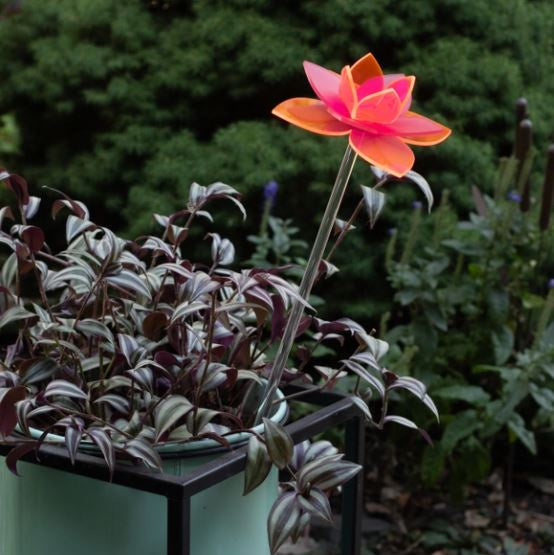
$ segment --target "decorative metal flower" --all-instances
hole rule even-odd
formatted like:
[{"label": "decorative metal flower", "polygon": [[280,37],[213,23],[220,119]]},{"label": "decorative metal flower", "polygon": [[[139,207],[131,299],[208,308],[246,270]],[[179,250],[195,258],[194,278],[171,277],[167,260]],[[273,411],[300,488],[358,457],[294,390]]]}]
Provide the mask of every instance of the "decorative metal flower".
[{"label": "decorative metal flower", "polygon": [[397,177],[405,175],[413,166],[414,156],[409,144],[428,146],[440,143],[450,135],[451,130],[439,123],[419,114],[409,111],[415,77],[398,74],[384,75],[374,56],[370,53],[360,59],[351,67],[346,65],[339,74],[307,61],[304,62],[304,68],[311,86],[319,99],[305,98],[292,98],[281,103],[273,109],[273,114],[301,128],[323,135],[349,135],[350,145],[358,155],[370,163]]}]

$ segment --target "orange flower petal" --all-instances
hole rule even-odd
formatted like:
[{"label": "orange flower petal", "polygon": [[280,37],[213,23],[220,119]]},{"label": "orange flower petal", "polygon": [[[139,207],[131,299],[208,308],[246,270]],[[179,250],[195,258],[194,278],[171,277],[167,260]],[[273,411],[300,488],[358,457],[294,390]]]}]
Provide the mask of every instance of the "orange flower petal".
[{"label": "orange flower petal", "polygon": [[273,109],[272,113],[284,120],[297,126],[312,132],[325,135],[335,136],[348,134],[352,130],[350,126],[337,120],[328,112],[324,103],[319,100],[307,98],[292,98],[281,103]]},{"label": "orange flower petal", "polygon": [[350,135],[350,145],[357,153],[361,157],[368,162],[397,177],[402,177],[412,168],[415,158],[413,153],[409,147],[397,137],[376,135],[371,134],[355,129]]},{"label": "orange flower petal", "polygon": [[361,100],[352,114],[353,119],[363,122],[381,123],[382,124],[394,122],[398,117],[401,111],[402,103],[398,94],[394,89],[386,89],[370,95]]},{"label": "orange flower petal", "polygon": [[443,141],[451,134],[451,130],[443,125],[429,118],[413,112],[407,111],[392,124],[386,127],[393,132],[403,141],[410,144],[425,146],[431,146],[439,143]]},{"label": "orange flower petal", "polygon": [[350,66],[346,66],[342,69],[339,84],[339,95],[350,114],[357,103],[357,99],[356,86],[353,80]]},{"label": "orange flower petal", "polygon": [[360,85],[370,78],[383,75],[381,68],[372,53],[368,53],[353,64],[351,68],[353,79],[356,84]]}]

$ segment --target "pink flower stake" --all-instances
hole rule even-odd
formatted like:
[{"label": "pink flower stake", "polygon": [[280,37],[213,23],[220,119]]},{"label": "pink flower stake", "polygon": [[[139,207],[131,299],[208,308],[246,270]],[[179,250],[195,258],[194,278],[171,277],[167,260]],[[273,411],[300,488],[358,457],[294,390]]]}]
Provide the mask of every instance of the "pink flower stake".
[{"label": "pink flower stake", "polygon": [[[311,86],[318,98],[291,98],[274,107],[273,114],[290,123],[314,133],[332,136],[349,135],[349,143],[343,159],[310,255],[300,286],[300,294],[306,301],[310,294],[347,186],[357,155],[391,175],[397,177],[403,177],[413,166],[414,156],[409,144],[428,146],[440,143],[450,135],[451,130],[437,122],[409,110],[411,103],[415,77],[401,74],[384,75],[373,54],[367,54],[351,66],[345,66],[339,74],[305,60],[304,68]],[[299,301],[293,305],[271,373],[258,419],[267,415],[273,397],[287,362],[303,312],[303,304]]]},{"label": "pink flower stake", "polygon": [[319,100],[308,98],[292,98],[281,103],[273,110],[273,114],[301,128],[323,135],[349,135],[350,146],[363,159],[396,177],[401,177],[413,167],[414,155],[408,144],[428,146],[440,143],[450,135],[451,130],[428,118],[410,111],[415,77],[401,74],[383,75],[380,67],[372,54],[368,54],[351,66],[344,66],[340,75],[310,62],[304,62],[304,68],[311,86]]}]

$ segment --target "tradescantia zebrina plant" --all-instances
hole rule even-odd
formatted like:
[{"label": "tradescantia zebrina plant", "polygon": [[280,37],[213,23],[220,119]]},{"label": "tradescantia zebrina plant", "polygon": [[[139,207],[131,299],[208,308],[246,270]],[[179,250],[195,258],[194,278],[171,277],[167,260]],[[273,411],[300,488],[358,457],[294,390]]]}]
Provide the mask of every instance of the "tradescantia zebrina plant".
[{"label": "tradescantia zebrina plant", "polygon": [[[96,449],[112,474],[117,459],[141,463],[159,471],[163,463],[157,448],[168,443],[179,445],[208,437],[229,448],[228,436],[240,431],[250,433],[244,490],[246,494],[266,479],[272,464],[291,473],[269,517],[270,546],[274,553],[287,537],[298,537],[314,513],[330,519],[328,492],[356,474],[360,467],[344,460],[327,441],[294,446],[282,424],[264,418],[264,434],[251,431],[261,402],[258,390],[272,367],[271,353],[280,341],[291,302],[302,302],[308,310],[301,322],[293,355],[282,377],[280,386],[293,382],[310,384],[318,379],[317,388],[330,388],[347,376],[356,376],[351,391],[361,409],[377,428],[391,422],[417,427],[406,419],[386,413],[396,390],[403,388],[418,396],[435,414],[436,408],[419,381],[394,375],[378,364],[388,347],[348,317],[329,322],[315,317],[295,284],[282,277],[282,268],[231,269],[235,254],[232,242],[214,232],[206,235],[206,260],[202,263],[188,260],[186,246],[191,225],[201,219],[209,225],[213,218],[206,208],[214,201],[227,200],[244,212],[236,190],[222,183],[191,186],[186,207],[170,216],[154,215],[161,234],[127,241],[91,220],[87,206],[55,190],[50,215],[58,221],[65,217],[65,237],[49,237],[35,222],[36,215],[45,208],[39,197],[30,196],[24,178],[0,171],[0,180],[12,194],[13,202],[0,209],[0,442],[14,446],[7,457],[7,466],[17,474],[17,459],[47,443],[63,443],[73,461],[78,451]],[[338,341],[353,348],[351,356],[331,366],[318,364],[317,347]],[[376,391],[384,406],[377,419],[373,421],[367,402]]]}]

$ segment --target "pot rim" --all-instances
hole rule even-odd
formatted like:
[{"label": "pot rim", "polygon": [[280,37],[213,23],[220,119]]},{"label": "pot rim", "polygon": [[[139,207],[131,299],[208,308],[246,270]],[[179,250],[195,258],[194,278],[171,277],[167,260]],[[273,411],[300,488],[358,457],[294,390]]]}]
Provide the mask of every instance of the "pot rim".
[{"label": "pot rim", "polygon": [[[156,451],[164,458],[175,458],[185,454],[188,456],[200,456],[229,450],[213,439],[205,438],[207,439],[194,440],[186,443],[178,442],[166,442],[155,447]],[[288,419],[288,404],[285,400],[278,404],[274,413],[270,416],[270,420],[277,423],[282,423]],[[225,437],[232,447],[237,447],[247,442],[253,435],[248,432],[237,432]],[[90,453],[98,453],[100,449],[89,439],[85,439],[80,442],[80,448]],[[50,443],[54,443],[65,444],[65,438],[59,434],[48,433],[44,439]],[[39,429],[30,426],[29,430],[32,437],[38,439],[42,436],[43,432]],[[263,422],[250,429],[259,434],[263,433]],[[278,388],[276,395],[278,399],[284,399],[284,393]]]}]

